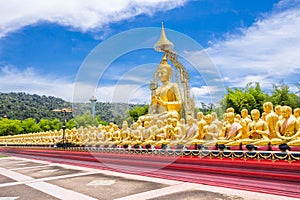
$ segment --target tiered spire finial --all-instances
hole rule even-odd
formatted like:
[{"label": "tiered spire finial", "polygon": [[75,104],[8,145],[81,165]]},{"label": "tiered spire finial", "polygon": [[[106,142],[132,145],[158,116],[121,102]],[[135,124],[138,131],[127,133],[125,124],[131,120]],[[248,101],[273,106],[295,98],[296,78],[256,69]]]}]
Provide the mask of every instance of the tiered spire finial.
[{"label": "tiered spire finial", "polygon": [[160,38],[154,45],[154,49],[159,52],[164,52],[168,50],[172,50],[174,48],[174,44],[170,41],[168,39],[165,33],[164,27],[164,23],[162,21],[162,28]]}]

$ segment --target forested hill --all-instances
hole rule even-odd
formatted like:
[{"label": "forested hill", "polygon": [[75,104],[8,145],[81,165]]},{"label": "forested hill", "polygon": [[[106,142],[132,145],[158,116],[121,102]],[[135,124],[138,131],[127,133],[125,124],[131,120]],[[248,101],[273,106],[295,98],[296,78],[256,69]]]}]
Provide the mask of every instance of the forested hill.
[{"label": "forested hill", "polygon": [[[54,109],[69,108],[75,107],[76,114],[80,115],[88,111],[90,111],[91,105],[90,103],[77,103],[72,106],[72,103],[56,97],[50,96],[41,96],[34,94],[33,95],[24,93],[0,93],[0,117],[6,116],[12,119],[16,119],[23,120],[29,118],[33,118],[39,121],[41,118],[53,120],[54,118],[58,118],[62,120],[62,115],[63,114],[51,111]],[[120,103],[110,103],[96,102],[95,115],[100,115],[101,119],[108,122],[113,121],[122,117],[126,116],[129,110],[133,109],[137,105],[132,104]]]}]

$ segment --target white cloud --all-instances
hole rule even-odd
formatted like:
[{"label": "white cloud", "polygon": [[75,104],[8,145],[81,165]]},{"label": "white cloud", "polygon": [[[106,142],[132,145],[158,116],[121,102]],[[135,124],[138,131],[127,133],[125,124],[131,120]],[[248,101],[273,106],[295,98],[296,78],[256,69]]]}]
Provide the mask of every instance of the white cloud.
[{"label": "white cloud", "polygon": [[154,12],[163,10],[163,11],[175,8],[184,4],[187,0],[180,0],[176,1],[168,0],[116,0],[109,1],[99,0],[90,0],[86,1],[78,0],[48,0],[44,1],[28,0],[2,0],[0,3],[0,37],[4,36],[8,33],[19,29],[25,26],[44,21],[55,23],[66,26],[68,26],[84,31],[102,28],[110,23],[128,19],[136,16],[142,14],[152,15]]},{"label": "white cloud", "polygon": [[191,88],[191,90],[194,96],[197,97],[201,97],[205,95],[210,95],[220,90],[217,90],[219,89],[213,86],[203,86],[199,87],[195,87]]},{"label": "white cloud", "polygon": [[281,2],[275,6],[273,12],[256,21],[252,26],[246,29],[242,30],[242,34],[231,34],[224,40],[220,41],[216,41],[206,50],[224,78],[224,81],[236,87],[244,87],[247,82],[256,81],[262,82],[262,87],[266,88],[282,80],[291,84],[295,84],[299,81],[297,76],[300,72],[300,59],[299,55],[300,49],[300,6],[299,1],[288,0]]},{"label": "white cloud", "polygon": [[41,75],[35,72],[32,68],[28,68],[23,71],[18,70],[11,66],[5,66],[0,69],[0,74],[1,92],[26,92],[26,93],[42,95],[53,96],[59,97],[70,101],[72,100],[73,88],[73,84],[66,81],[66,78],[60,78],[51,76],[47,76]]},{"label": "white cloud", "polygon": [[125,85],[118,84],[120,85],[99,86],[96,91],[95,95],[99,101],[104,102],[116,102],[135,103],[150,103],[150,89],[144,85],[137,85],[129,84],[131,85],[123,84]]},{"label": "white cloud", "polygon": [[[99,102],[114,102],[137,103],[150,103],[151,99],[151,93],[148,82],[132,84],[129,84],[121,81],[111,85],[105,85],[101,84],[97,86],[93,86],[79,83],[80,82],[75,83],[66,77],[45,76],[38,73],[31,68],[28,68],[22,71],[10,66],[7,66],[0,68],[0,76],[1,88],[0,92],[8,93],[9,92],[25,92],[30,94],[34,94],[59,97],[70,102],[88,102],[88,98],[94,95]],[[195,98],[196,106],[200,106],[200,102],[212,102],[213,96],[220,90],[216,87],[210,86],[203,86],[199,88],[195,87],[191,89],[192,96],[193,94]]]},{"label": "white cloud", "polygon": [[46,76],[39,74],[31,68],[28,68],[22,71],[10,66],[1,67],[0,70],[1,92],[7,93],[10,92],[25,92],[30,94],[34,94],[59,97],[70,102],[88,102],[89,97],[93,95],[101,102],[111,102],[148,103],[150,102],[150,91],[148,83],[140,84],[134,84],[118,83],[115,85],[106,85],[92,86],[87,84],[75,83],[65,77]]}]

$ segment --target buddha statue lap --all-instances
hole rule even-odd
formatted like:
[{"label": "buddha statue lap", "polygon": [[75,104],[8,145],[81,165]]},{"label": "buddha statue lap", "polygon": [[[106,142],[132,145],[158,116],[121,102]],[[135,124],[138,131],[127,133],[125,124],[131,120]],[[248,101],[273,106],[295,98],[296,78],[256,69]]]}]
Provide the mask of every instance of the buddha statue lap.
[{"label": "buddha statue lap", "polygon": [[263,146],[267,147],[264,149],[268,148],[269,142],[270,142],[268,132],[268,126],[266,122],[260,119],[260,111],[257,109],[253,109],[251,112],[251,116],[253,121],[249,123],[247,130],[247,138],[243,138],[241,141],[243,145],[252,144],[256,146]]},{"label": "buddha statue lap", "polygon": [[230,112],[226,114],[227,121],[228,121],[224,127],[223,128],[221,136],[218,139],[217,143],[218,145],[223,144],[227,146],[239,146],[240,144],[240,140],[239,140],[242,136],[242,126],[238,123],[233,120],[235,120],[235,116],[233,112]]}]

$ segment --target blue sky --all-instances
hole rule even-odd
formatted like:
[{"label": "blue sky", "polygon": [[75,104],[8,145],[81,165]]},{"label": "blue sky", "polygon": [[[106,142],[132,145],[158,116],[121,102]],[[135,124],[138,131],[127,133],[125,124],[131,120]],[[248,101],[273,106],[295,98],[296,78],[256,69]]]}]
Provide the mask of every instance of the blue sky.
[{"label": "blue sky", "polygon": [[[55,0],[38,2],[33,0],[2,0],[0,4],[0,92],[18,92],[35,93],[40,95],[57,96],[69,101],[87,101],[91,95],[95,95],[99,101],[109,101],[141,103],[150,101],[149,83],[162,55],[151,48],[154,42],[159,38],[161,22],[164,21],[167,35],[175,45],[174,50],[180,53],[180,60],[190,72],[192,92],[196,99],[197,106],[200,102],[215,103],[224,95],[224,87],[243,87],[249,82],[258,80],[265,91],[270,91],[273,84],[278,84],[281,80],[290,85],[292,91],[297,91],[296,85],[299,81],[300,67],[300,0],[222,0],[218,1],[210,0],[180,0],[176,1],[166,0],[147,0],[135,1],[127,0],[101,1],[83,1],[77,0],[63,1]],[[184,47],[182,36],[190,42],[197,44],[202,48]],[[127,35],[133,33],[138,29],[144,31],[136,36]],[[117,54],[124,46],[131,51]],[[132,47],[135,40],[145,44]],[[107,61],[108,65],[104,65],[104,59],[115,58]],[[117,40],[124,37],[128,41]],[[83,76],[86,82],[80,82]],[[93,80],[93,84],[89,84],[89,80]],[[92,68],[87,66],[92,63]]]}]

